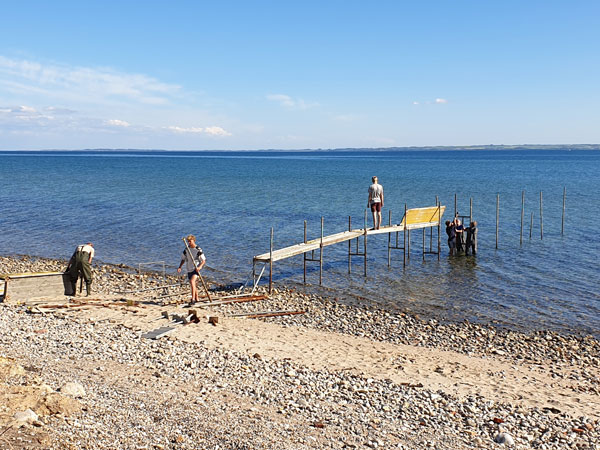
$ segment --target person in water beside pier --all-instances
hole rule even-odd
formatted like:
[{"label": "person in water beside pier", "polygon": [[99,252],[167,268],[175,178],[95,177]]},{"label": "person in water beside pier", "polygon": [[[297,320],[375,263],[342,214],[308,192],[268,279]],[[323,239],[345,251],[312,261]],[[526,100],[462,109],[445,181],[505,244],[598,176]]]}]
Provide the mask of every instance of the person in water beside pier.
[{"label": "person in water beside pier", "polygon": [[457,216],[454,220],[454,228],[456,236],[456,249],[457,253],[463,251],[464,249],[464,227],[458,217]]},{"label": "person in water beside pier", "polygon": [[453,256],[456,252],[456,233],[454,227],[454,223],[448,220],[445,222],[446,228],[446,232],[448,236],[448,240],[449,252],[450,256]]},{"label": "person in water beside pier", "polygon": [[378,182],[378,177],[373,175],[372,179],[372,183],[369,187],[368,192],[368,202],[367,207],[371,209],[372,214],[373,218],[373,229],[378,230],[381,224],[381,210],[384,205],[384,195],[383,188]]},{"label": "person in water beside pier", "polygon": [[473,255],[477,255],[477,222],[473,220],[470,224],[468,228],[466,228],[466,239],[465,254],[468,255],[471,249]]},{"label": "person in water beside pier", "polygon": [[198,301],[198,292],[197,283],[200,272],[199,272],[205,264],[206,258],[201,248],[196,245],[196,239],[194,235],[188,235],[186,238],[188,244],[184,250],[177,271],[179,274],[184,263],[186,264],[187,277],[189,281],[191,289],[191,303],[194,303]]},{"label": "person in water beside pier", "polygon": [[79,277],[83,278],[86,284],[86,296],[90,296],[92,289],[92,270],[91,266],[92,260],[95,255],[95,251],[92,243],[88,242],[77,247],[69,261],[66,271],[69,275],[72,291],[72,295],[76,297],[76,285]]}]

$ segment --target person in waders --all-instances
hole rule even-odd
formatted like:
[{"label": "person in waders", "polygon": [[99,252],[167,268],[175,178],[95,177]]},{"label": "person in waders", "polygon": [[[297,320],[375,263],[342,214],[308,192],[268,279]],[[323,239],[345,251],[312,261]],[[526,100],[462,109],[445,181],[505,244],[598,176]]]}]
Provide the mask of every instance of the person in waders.
[{"label": "person in waders", "polygon": [[86,284],[86,296],[90,295],[92,291],[92,270],[91,266],[92,260],[95,254],[95,251],[92,243],[88,242],[77,247],[70,260],[67,269],[70,279],[73,295],[74,297],[76,294],[76,286],[78,278],[82,277]]}]

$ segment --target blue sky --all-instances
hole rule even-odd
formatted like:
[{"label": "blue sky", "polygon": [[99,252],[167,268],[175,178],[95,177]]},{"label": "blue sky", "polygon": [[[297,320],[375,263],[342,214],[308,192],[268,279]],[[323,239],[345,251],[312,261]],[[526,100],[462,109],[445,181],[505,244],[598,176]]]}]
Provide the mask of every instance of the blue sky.
[{"label": "blue sky", "polygon": [[47,149],[126,148],[187,150],[220,149],[286,149],[447,145],[600,143],[600,2],[596,1],[343,1],[110,1],[22,1],[3,2],[0,20],[0,149]]}]

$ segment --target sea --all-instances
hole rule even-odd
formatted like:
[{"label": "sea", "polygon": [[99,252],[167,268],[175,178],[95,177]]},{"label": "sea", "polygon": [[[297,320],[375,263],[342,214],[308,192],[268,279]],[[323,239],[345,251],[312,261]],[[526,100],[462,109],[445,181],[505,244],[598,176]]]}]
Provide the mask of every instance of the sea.
[{"label": "sea", "polygon": [[[252,283],[252,257],[269,251],[271,229],[275,249],[303,242],[305,220],[309,239],[321,237],[321,220],[325,235],[348,230],[349,217],[353,228],[363,228],[371,176],[377,175],[385,193],[383,224],[400,222],[405,208],[435,206],[437,198],[446,208],[443,220],[450,220],[457,214],[477,220],[479,232],[478,256],[449,256],[444,228],[441,234],[441,255],[423,254],[423,232],[412,231],[409,258],[404,266],[402,250],[392,250],[388,267],[388,234],[369,236],[366,277],[362,257],[354,256],[349,274],[347,243],[324,248],[323,286],[319,286],[319,263],[307,262],[307,281],[304,285],[302,255],[274,263],[274,283],[329,295],[343,302],[357,302],[445,321],[470,321],[523,331],[550,330],[600,338],[600,241],[597,228],[600,223],[600,150],[508,150],[403,150],[305,151],[0,151],[0,254],[68,258],[78,244],[90,241],[96,246],[96,261],[175,273],[183,248],[182,236],[194,233],[207,258],[206,275],[219,284]],[[425,250],[437,249],[437,229],[426,235]]]}]

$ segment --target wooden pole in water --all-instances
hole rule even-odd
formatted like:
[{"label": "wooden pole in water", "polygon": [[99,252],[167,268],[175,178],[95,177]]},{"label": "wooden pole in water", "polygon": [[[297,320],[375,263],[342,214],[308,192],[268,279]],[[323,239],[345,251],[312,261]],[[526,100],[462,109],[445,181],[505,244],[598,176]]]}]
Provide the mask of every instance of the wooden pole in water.
[{"label": "wooden pole in water", "polygon": [[525,195],[525,191],[522,191],[522,202],[521,215],[521,219],[520,226],[521,224],[520,231],[520,245],[522,245],[523,241],[523,233],[524,217],[524,213]]},{"label": "wooden pole in water", "polygon": [[530,241],[532,238],[532,234],[533,220],[534,214],[535,213],[531,212],[530,228],[529,237]]},{"label": "wooden pole in water", "polygon": [[457,195],[455,192],[454,197],[454,217],[456,217],[458,213],[457,208]]},{"label": "wooden pole in water", "polygon": [[566,196],[566,187],[564,187],[563,192],[563,198],[562,211],[561,230],[561,237],[564,233],[564,226],[565,216]]},{"label": "wooden pole in water", "polygon": [[364,220],[364,275],[366,278],[367,274],[367,227],[368,223],[367,218],[367,209],[365,209]]},{"label": "wooden pole in water", "polygon": [[[303,253],[303,264],[304,280],[304,284],[306,284],[306,261],[307,257],[306,253]],[[304,220],[304,242],[306,245],[307,241],[307,222],[308,221]]]},{"label": "wooden pole in water", "polygon": [[321,230],[320,251],[320,266],[319,281],[319,285],[322,285],[322,279],[323,259],[323,246],[324,226],[324,219],[325,218],[321,217]]},{"label": "wooden pole in water", "polygon": [[540,193],[540,239],[543,239],[543,195],[541,190]]},{"label": "wooden pole in water", "polygon": [[426,237],[426,228],[423,228],[423,251],[422,255],[423,257],[423,261],[425,261],[425,255]]},{"label": "wooden pole in water", "polygon": [[[388,267],[391,267],[391,232],[389,232],[388,235]],[[393,211],[389,210],[389,219],[388,224],[391,228],[392,222],[392,212]]]},{"label": "wooden pole in water", "polygon": [[441,230],[441,206],[437,196],[436,197],[436,201],[438,209],[438,237],[437,235],[438,241],[438,252],[437,250],[438,257],[438,261],[440,260],[441,254],[441,234],[440,236]]},{"label": "wooden pole in water", "polygon": [[[352,239],[351,239],[349,240],[348,241],[348,272],[350,275],[351,271],[351,251]],[[351,217],[349,214],[348,219],[348,230],[350,233],[351,229]]]},{"label": "wooden pole in water", "polygon": [[407,237],[407,228],[406,230],[407,224],[407,206],[405,202],[404,226],[403,231],[404,236],[403,255],[403,264],[405,267],[406,263]]},{"label": "wooden pole in water", "polygon": [[496,209],[496,249],[498,249],[499,228],[499,194],[497,194]]},{"label": "wooden pole in water", "polygon": [[273,277],[272,279],[273,271],[273,245],[274,231],[273,227],[271,227],[270,236],[270,247],[269,268],[269,293],[272,293],[272,283]]},{"label": "wooden pole in water", "polygon": [[470,213],[469,217],[470,219],[470,223],[472,223],[473,219],[473,200],[471,196],[470,199]]}]

